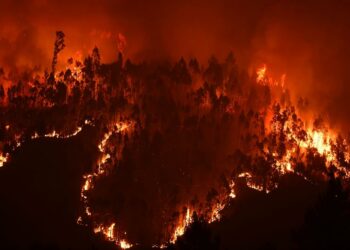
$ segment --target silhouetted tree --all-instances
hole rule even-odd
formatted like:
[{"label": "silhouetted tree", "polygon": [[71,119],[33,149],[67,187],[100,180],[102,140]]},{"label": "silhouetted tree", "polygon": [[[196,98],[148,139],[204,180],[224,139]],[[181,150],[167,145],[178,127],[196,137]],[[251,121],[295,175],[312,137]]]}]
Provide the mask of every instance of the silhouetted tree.
[{"label": "silhouetted tree", "polygon": [[3,86],[1,83],[0,88],[0,100],[3,100],[5,96],[5,91]]},{"label": "silhouetted tree", "polygon": [[54,76],[56,69],[58,53],[62,50],[63,50],[65,46],[64,41],[65,34],[61,31],[57,31],[56,34],[56,38],[54,46],[53,60],[52,63],[52,73]]},{"label": "silhouetted tree", "polygon": [[172,72],[172,77],[176,84],[191,84],[192,81],[191,76],[188,71],[186,61],[183,59],[185,58],[181,58],[175,65]]},{"label": "silhouetted tree", "polygon": [[212,231],[208,223],[202,217],[198,217],[198,216],[195,212],[192,217],[192,224],[188,227],[183,236],[179,237],[175,244],[168,247],[169,250],[215,250],[220,249],[220,242],[218,238],[214,236]]}]

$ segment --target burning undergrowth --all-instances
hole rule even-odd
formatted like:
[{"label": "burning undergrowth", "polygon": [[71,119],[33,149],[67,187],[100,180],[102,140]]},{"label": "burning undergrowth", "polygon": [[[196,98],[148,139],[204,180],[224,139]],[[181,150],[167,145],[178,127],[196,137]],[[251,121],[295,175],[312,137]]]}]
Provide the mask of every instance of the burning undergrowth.
[{"label": "burning undergrowth", "polygon": [[27,73],[20,77],[1,71],[0,91],[1,111],[4,118],[1,122],[1,151],[0,166],[10,159],[12,151],[19,147],[23,141],[42,137],[65,138],[74,136],[87,126],[91,126],[101,135],[96,147],[96,164],[86,167],[86,173],[82,178],[81,198],[82,202],[81,216],[77,219],[77,223],[87,227],[123,248],[138,244],[147,246],[174,243],[185,231],[195,213],[209,223],[220,219],[220,212],[235,195],[235,180],[244,179],[249,187],[266,192],[276,188],[280,177],[287,173],[295,173],[312,182],[324,181],[331,172],[346,182],[349,176],[349,158],[347,140],[329,130],[326,122],[319,118],[312,122],[306,122],[292,102],[285,81],[285,74],[276,80],[271,78],[265,65],[251,76],[239,69],[231,53],[224,62],[218,62],[213,56],[207,66],[200,65],[196,59],[188,61],[181,59],[175,63],[145,63],[135,64],[128,60],[124,61],[120,52],[116,63],[106,64],[101,63],[98,48],[94,49],[90,56],[81,61],[71,58],[64,69],[56,69],[57,57],[64,46],[64,34],[58,31],[51,72],[40,75]]}]

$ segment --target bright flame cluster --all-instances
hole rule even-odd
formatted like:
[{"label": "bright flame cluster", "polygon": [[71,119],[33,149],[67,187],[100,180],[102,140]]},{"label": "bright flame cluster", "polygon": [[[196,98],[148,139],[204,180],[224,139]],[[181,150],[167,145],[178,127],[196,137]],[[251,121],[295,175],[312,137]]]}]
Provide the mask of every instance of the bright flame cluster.
[{"label": "bright flame cluster", "polygon": [[192,223],[192,213],[190,210],[190,208],[188,208],[187,207],[185,216],[181,219],[180,219],[179,223],[176,227],[174,232],[170,240],[171,243],[175,243],[178,238],[178,237],[182,236],[185,232],[186,228]]},{"label": "bright flame cluster", "polygon": [[94,233],[102,233],[107,240],[115,242],[120,248],[124,249],[128,249],[132,247],[133,245],[124,240],[118,240],[118,239],[115,234],[115,223],[113,223],[108,226],[106,226],[100,225],[94,228]]},{"label": "bright flame cluster", "polygon": [[267,74],[268,73],[267,66],[264,64],[263,66],[257,69],[256,74],[256,82],[261,85],[273,87],[278,87],[279,85],[283,89],[285,84],[286,74],[283,74],[280,78],[280,80],[276,80]]},{"label": "bright flame cluster", "polygon": [[[285,156],[280,160],[276,162],[276,168],[280,170],[281,174],[289,172],[294,172],[294,167],[292,163],[292,157],[296,157],[296,152],[299,151],[299,155],[306,152],[307,150],[314,149],[320,156],[324,157],[325,161],[327,167],[334,166],[339,170],[345,172],[346,176],[344,177],[349,178],[350,176],[348,170],[338,162],[336,154],[334,151],[332,146],[335,145],[336,138],[333,134],[325,130],[323,131],[309,128],[305,130],[306,132],[306,138],[303,140],[298,138],[295,134],[291,133],[286,133],[288,139],[293,140],[297,143],[295,146],[287,150]],[[344,152],[346,162],[350,164],[349,154],[348,152]],[[348,147],[346,140],[343,140],[342,144]],[[287,122],[287,127],[288,131],[291,131]]]},{"label": "bright flame cluster", "polygon": [[8,158],[8,154],[2,155],[4,154],[0,153],[0,167],[3,167],[6,162],[7,162]]}]

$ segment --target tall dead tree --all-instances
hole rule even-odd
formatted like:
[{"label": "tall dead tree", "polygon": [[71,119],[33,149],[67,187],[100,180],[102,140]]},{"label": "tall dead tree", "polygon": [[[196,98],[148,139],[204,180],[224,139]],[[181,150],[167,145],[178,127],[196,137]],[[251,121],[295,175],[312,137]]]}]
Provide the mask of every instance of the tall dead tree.
[{"label": "tall dead tree", "polygon": [[65,34],[61,31],[57,31],[56,34],[56,38],[54,46],[54,51],[52,65],[52,73],[54,76],[56,69],[58,53],[63,50],[65,46],[64,41]]}]

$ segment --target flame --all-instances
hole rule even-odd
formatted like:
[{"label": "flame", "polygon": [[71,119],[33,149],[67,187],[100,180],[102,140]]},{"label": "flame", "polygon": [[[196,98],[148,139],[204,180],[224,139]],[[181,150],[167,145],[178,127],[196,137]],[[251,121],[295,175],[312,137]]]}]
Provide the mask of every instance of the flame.
[{"label": "flame", "polygon": [[102,233],[106,239],[110,241],[114,241],[116,240],[114,234],[115,223],[112,223],[112,224],[108,226],[98,225],[98,226],[94,228],[94,233]]},{"label": "flame", "polygon": [[[107,152],[108,142],[112,135],[119,133],[126,133],[131,131],[134,123],[133,121],[120,121],[109,126],[109,130],[103,134],[102,139],[97,146],[101,154],[101,158],[97,163],[97,169],[93,173],[87,174],[83,176],[84,181],[81,190],[81,197],[83,204],[85,208],[85,215],[88,217],[92,217],[93,213],[90,208],[87,194],[94,186],[94,179],[102,175],[106,174],[106,170],[112,166],[106,164],[108,160],[113,157]],[[113,223],[108,226],[102,223],[98,224],[94,229],[94,233],[102,233],[107,240],[112,241],[122,249],[127,249],[132,247],[133,245],[124,239],[120,239],[115,235],[116,227],[116,223]],[[83,223],[80,221],[81,225]]]},{"label": "flame", "polygon": [[229,197],[232,199],[236,198],[236,194],[234,188],[235,184],[232,180],[229,186],[230,186],[230,192]]},{"label": "flame", "polygon": [[256,72],[257,76],[256,80],[258,83],[262,83],[264,81],[266,77],[266,73],[267,69],[266,65],[264,65],[260,68],[258,68]]},{"label": "flame", "polygon": [[80,215],[77,220],[77,224],[82,225],[82,217]]},{"label": "flame", "polygon": [[[295,172],[295,164],[294,160],[314,148],[317,153],[325,157],[327,167],[334,165],[338,170],[346,173],[346,178],[350,178],[350,174],[348,170],[338,162],[336,154],[333,149],[335,138],[334,133],[327,130],[318,130],[311,128],[304,128],[306,133],[305,138],[300,138],[294,129],[291,121],[287,120],[285,124],[275,124],[271,118],[267,123],[272,123],[271,128],[266,128],[266,133],[278,133],[281,126],[282,127],[280,131],[283,137],[287,138],[288,144],[284,153],[280,153],[276,148],[270,147],[265,147],[263,152],[259,152],[261,157],[272,156],[273,160],[271,164],[275,175],[276,171],[279,176],[289,173]],[[125,134],[133,131],[135,121],[124,121],[112,122],[109,117],[107,124],[107,132],[102,134],[101,139],[97,146],[100,156],[96,163],[96,168],[92,172],[83,175],[81,190],[81,198],[83,205],[84,214],[77,219],[77,224],[87,226],[86,220],[90,221],[89,225],[94,225],[94,232],[102,234],[105,239],[113,242],[120,247],[124,249],[130,248],[134,245],[129,243],[124,239],[118,237],[119,229],[116,222],[111,222],[111,220],[96,223],[98,215],[93,209],[89,201],[89,197],[90,191],[94,189],[95,182],[99,177],[108,175],[111,169],[116,166],[118,160],[118,155],[111,153],[110,147],[113,136],[119,133]],[[204,212],[195,207],[187,207],[185,213],[181,214],[168,241],[175,243],[178,238],[184,234],[186,230],[192,222],[192,216],[194,212],[205,217],[205,220],[209,223],[220,220],[222,212],[229,200],[236,198],[235,185],[234,179],[229,183],[229,190],[220,194],[218,199],[213,202],[208,209]],[[248,187],[260,191],[270,192],[278,184],[269,185],[267,188],[264,182],[264,186],[252,169],[248,171],[238,174],[236,178],[244,178]],[[270,77],[265,64],[256,71],[256,81],[258,84],[270,87],[280,86],[284,89],[286,74],[282,75],[280,80],[275,80]],[[72,71],[72,77],[69,81],[75,82],[81,91],[86,87],[82,66],[76,61],[65,69]],[[40,137],[55,138],[69,138],[75,136],[82,131],[82,127],[75,125],[75,130],[70,133],[54,130],[41,136],[36,131],[31,137],[32,140]],[[211,97],[209,92],[205,92],[203,98],[203,102],[199,105],[210,111],[212,107]],[[126,39],[122,34],[118,34],[118,49],[123,54],[126,47]],[[21,146],[24,137],[23,133],[14,136],[14,143],[10,147],[17,147]],[[45,99],[34,104],[41,108],[45,107],[54,107],[55,103]],[[130,103],[134,104],[137,100],[137,95],[136,97],[131,94],[127,90],[123,90],[126,98]],[[224,88],[218,88],[214,90],[216,98],[226,97],[226,92]],[[0,153],[0,168],[8,161],[9,154]],[[234,113],[234,106],[232,100],[226,108],[227,112]],[[64,75],[58,72],[55,76],[56,81],[64,80]],[[68,90],[67,99],[72,91],[72,83],[68,82],[67,86]],[[346,164],[350,162],[350,156],[349,152],[344,152]],[[132,87],[132,80],[127,75],[126,80],[128,87]],[[244,103],[244,97],[238,96],[234,100],[240,103]],[[6,131],[10,132],[14,129],[9,124],[5,126]],[[85,120],[84,125],[93,125],[93,121]],[[34,87],[34,83],[30,81],[29,86]],[[42,89],[46,90],[47,86],[43,84]],[[166,247],[163,243],[160,248]],[[103,86],[96,84],[102,88]],[[345,140],[343,144],[347,144]]]},{"label": "flame", "polygon": [[134,122],[129,121],[127,122],[118,122],[113,125],[111,130],[104,134],[102,141],[99,143],[98,148],[101,154],[102,154],[101,158],[98,163],[98,175],[105,173],[105,170],[104,165],[107,163],[108,159],[112,159],[110,154],[106,152],[106,148],[107,142],[114,133],[123,133],[128,132],[131,127],[133,126]]},{"label": "flame", "polygon": [[155,244],[151,246],[153,247],[151,248],[155,248],[164,249],[168,247],[164,244],[160,244],[160,245]]},{"label": "flame", "polygon": [[89,174],[90,175],[85,175],[84,178],[85,178],[85,182],[83,186],[83,191],[87,191],[91,189],[92,185],[92,179],[93,175]]},{"label": "flame", "polygon": [[276,87],[280,86],[283,90],[285,86],[286,74],[282,74],[282,75],[280,78],[280,80],[276,80],[267,74],[268,72],[266,64],[264,64],[264,65],[256,70],[256,82],[261,85],[265,86]]},{"label": "flame", "polygon": [[119,242],[119,246],[123,249],[128,249],[134,246],[133,245],[133,244],[126,242],[128,241],[122,240],[120,241]]},{"label": "flame", "polygon": [[118,246],[123,249],[128,249],[132,247],[134,245],[128,242],[124,239],[119,240],[116,236],[115,233],[115,223],[111,223],[109,226],[99,225],[94,228],[94,233],[99,234],[97,233],[101,233],[104,237],[107,240],[113,242]]},{"label": "flame", "polygon": [[[43,137],[48,138],[52,138],[67,139],[75,136],[81,132],[82,131],[82,127],[78,126],[73,132],[69,134],[59,133],[54,130],[52,132],[45,134],[41,136],[36,132],[29,138],[33,139],[31,140]],[[23,140],[23,135],[19,134],[15,134],[14,139],[15,146],[13,150],[20,147],[21,146],[24,139]],[[7,162],[9,157],[9,153],[4,154],[0,152],[0,167],[1,167]],[[11,126],[9,124],[5,126],[5,130],[9,130]],[[92,124],[92,122],[85,120],[85,124],[93,125]]]},{"label": "flame", "polygon": [[[217,221],[221,219],[221,215],[220,214],[223,209],[224,209],[226,204],[222,203],[218,203],[216,204],[215,205],[213,210],[212,208],[212,212],[210,217],[208,221],[208,223],[211,223]],[[232,199],[231,194],[231,192],[229,196],[230,196]],[[235,194],[234,197],[232,198],[235,198]]]},{"label": "flame", "polygon": [[[335,153],[332,149],[332,145],[335,140],[335,136],[330,133],[331,132],[326,131],[316,130],[309,128],[306,131],[306,138],[303,140],[299,139],[297,135],[292,133],[288,135],[286,132],[288,138],[296,141],[295,147],[287,151],[285,157],[281,160],[276,162],[278,167],[282,167],[283,171],[281,172],[290,172],[294,170],[291,164],[291,158],[293,154],[297,151],[298,146],[300,150],[305,151],[309,149],[315,149],[318,153],[326,158],[326,163],[328,166],[332,163],[338,165],[335,161],[336,157]],[[291,130],[288,122],[285,130]]]},{"label": "flame", "polygon": [[[287,173],[294,173],[296,165],[295,160],[297,159],[304,161],[303,157],[309,152],[313,152],[313,148],[317,154],[324,157],[326,166],[327,167],[333,166],[339,171],[345,173],[345,178],[350,178],[350,174],[348,170],[338,162],[336,153],[333,149],[335,138],[334,134],[325,129],[323,130],[318,130],[311,128],[305,129],[305,137],[301,138],[297,135],[298,131],[293,130],[293,124],[289,121],[287,121],[282,129],[275,122],[271,121],[273,129],[271,130],[281,129],[283,135],[286,139],[287,149],[283,155],[276,151],[271,152],[269,148],[264,148],[264,154],[270,154],[273,156],[274,162],[272,166],[274,170],[278,171],[278,175],[281,176]],[[258,182],[255,175],[249,172],[242,172],[236,177],[241,178],[245,178],[247,186],[258,191],[264,191],[268,194],[271,190],[271,187],[276,189],[277,184],[270,185],[270,189]],[[349,165],[349,153],[344,151],[345,161]],[[347,146],[347,143],[344,139],[343,144]]]},{"label": "flame", "polygon": [[[331,146],[330,144],[331,138],[329,134],[325,135],[325,133],[321,131],[313,131],[313,132],[311,135],[311,139],[312,147],[316,148],[318,152],[322,155],[324,154],[329,155],[331,155]],[[332,155],[330,159],[334,159],[334,157]]]},{"label": "flame", "polygon": [[262,185],[259,185],[250,180],[247,181],[247,186],[252,189],[254,189],[261,192],[265,189],[264,188]]},{"label": "flame", "polygon": [[[48,138],[66,139],[70,138],[75,136],[82,131],[82,127],[77,127],[75,131],[73,133],[69,134],[61,134],[57,132],[54,130],[51,132],[43,135],[43,137]],[[31,137],[31,139],[36,139],[41,137],[36,131]]]},{"label": "flame", "polygon": [[171,243],[175,243],[178,237],[182,236],[185,232],[186,228],[192,223],[192,220],[190,208],[187,208],[186,211],[186,213],[183,219],[181,219],[176,227],[174,232],[170,240]]},{"label": "flame", "polygon": [[0,167],[3,167],[6,162],[8,161],[8,156],[10,155],[6,154],[4,156],[1,152],[0,154]]}]

